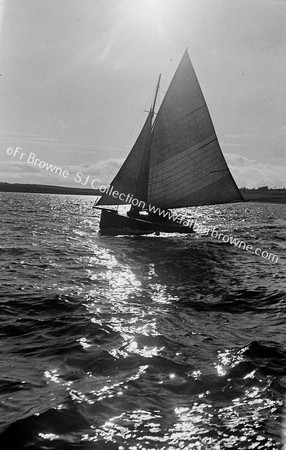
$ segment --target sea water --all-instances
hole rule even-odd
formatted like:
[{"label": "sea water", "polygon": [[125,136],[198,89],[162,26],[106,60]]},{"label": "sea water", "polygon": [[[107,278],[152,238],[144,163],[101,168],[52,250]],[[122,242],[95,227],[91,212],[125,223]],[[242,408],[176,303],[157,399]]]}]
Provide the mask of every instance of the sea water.
[{"label": "sea water", "polygon": [[[0,395],[1,449],[70,449],[89,450],[180,449],[203,450],[230,449],[282,449],[285,438],[286,416],[284,406],[286,379],[286,205],[252,203],[206,207],[186,210],[187,214],[206,227],[214,227],[225,235],[233,236],[264,253],[263,257],[207,235],[169,235],[138,237],[102,237],[98,234],[99,212],[92,209],[93,197],[13,193],[2,193],[0,224],[0,270],[1,292],[0,326],[1,334]],[[279,257],[276,262],[268,258],[271,253]]]}]

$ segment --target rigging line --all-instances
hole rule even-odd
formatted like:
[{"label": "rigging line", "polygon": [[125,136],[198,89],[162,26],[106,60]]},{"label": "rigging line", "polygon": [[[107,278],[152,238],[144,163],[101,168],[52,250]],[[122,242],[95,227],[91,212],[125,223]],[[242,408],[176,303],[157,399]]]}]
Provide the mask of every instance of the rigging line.
[{"label": "rigging line", "polygon": [[[112,174],[116,165],[120,158],[127,145],[128,142],[138,123],[141,119],[142,116],[143,118],[143,112],[141,112],[136,121],[136,122],[123,145],[117,158],[109,172],[109,173],[105,172],[104,175],[108,181],[110,178],[110,182],[111,182],[113,178]],[[159,100],[157,110],[158,111],[161,105],[162,99],[165,93],[166,93],[162,88],[160,83],[159,88],[159,92],[158,92],[160,97]],[[160,73],[164,73],[167,67],[169,72],[169,68],[173,63],[173,61],[171,57],[165,64],[163,69]],[[151,93],[148,97],[148,107],[150,107],[151,102],[154,97],[154,88]]]},{"label": "rigging line", "polygon": [[[122,154],[125,149],[130,138],[137,126],[140,121],[142,121],[144,112],[149,112],[149,110],[147,111],[144,110],[140,112],[139,116],[138,116],[135,124],[134,125],[121,149],[119,154],[117,157],[117,158],[109,172],[110,173],[105,172],[104,175],[108,181],[110,178],[110,183],[114,177],[112,174],[116,165],[121,157]],[[153,92],[148,96],[148,107],[150,107],[151,100],[152,100],[154,95]]]},{"label": "rigging line", "polygon": [[113,172],[116,165],[120,159],[122,154],[125,149],[130,138],[130,137],[134,131],[134,130],[137,126],[138,123],[141,119],[141,115],[143,118],[143,112],[141,112],[137,119],[135,124],[129,134],[118,155],[113,165],[108,174],[107,173],[103,174],[105,175],[107,180],[109,180],[109,178],[111,183],[111,178]]}]

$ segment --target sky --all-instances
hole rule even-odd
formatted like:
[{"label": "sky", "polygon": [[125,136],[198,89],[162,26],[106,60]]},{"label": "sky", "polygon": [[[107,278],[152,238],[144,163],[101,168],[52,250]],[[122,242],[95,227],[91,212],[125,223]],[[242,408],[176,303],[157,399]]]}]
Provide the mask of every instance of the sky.
[{"label": "sky", "polygon": [[[0,121],[0,181],[82,187],[89,176],[86,188],[95,178],[105,184],[111,181],[130,150],[143,124],[154,93],[158,75],[162,73],[160,96],[162,98],[184,52],[187,47],[209,109],[224,156],[239,187],[286,187],[286,0],[4,0],[0,0],[0,92],[1,98]],[[68,176],[57,175],[39,166],[39,161],[58,166],[67,171]],[[81,184],[75,175],[78,171],[82,173]]]}]

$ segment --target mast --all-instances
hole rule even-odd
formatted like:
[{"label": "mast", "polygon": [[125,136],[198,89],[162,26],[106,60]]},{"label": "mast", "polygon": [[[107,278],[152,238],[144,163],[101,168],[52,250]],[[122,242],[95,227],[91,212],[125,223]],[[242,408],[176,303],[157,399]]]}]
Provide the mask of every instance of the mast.
[{"label": "mast", "polygon": [[159,74],[159,76],[158,81],[156,86],[155,95],[153,103],[151,107],[151,111],[152,117],[152,119],[154,114],[156,102],[158,94],[160,83],[161,78],[161,74]]},{"label": "mast", "polygon": [[117,191],[122,194],[121,198],[112,196],[110,188],[105,192],[97,202],[95,206],[106,205],[110,205],[131,204],[129,199],[132,193],[132,196],[140,201],[147,202],[150,161],[150,156],[152,121],[157,100],[161,77],[160,73],[156,87],[154,99],[144,125],[134,145],[122,166],[110,185],[112,188],[112,192]]}]

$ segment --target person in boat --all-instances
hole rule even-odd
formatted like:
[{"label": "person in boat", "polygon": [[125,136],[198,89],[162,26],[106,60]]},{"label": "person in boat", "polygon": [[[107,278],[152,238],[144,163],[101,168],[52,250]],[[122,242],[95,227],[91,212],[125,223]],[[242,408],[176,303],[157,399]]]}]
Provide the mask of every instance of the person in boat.
[{"label": "person in boat", "polygon": [[127,212],[127,216],[131,218],[141,218],[140,213],[141,209],[137,207],[132,205],[130,210]]},{"label": "person in boat", "polygon": [[157,222],[160,221],[169,221],[172,216],[172,212],[168,209],[166,210],[164,210],[164,216],[159,214],[159,212],[149,212],[148,215],[148,219],[151,221]]}]

